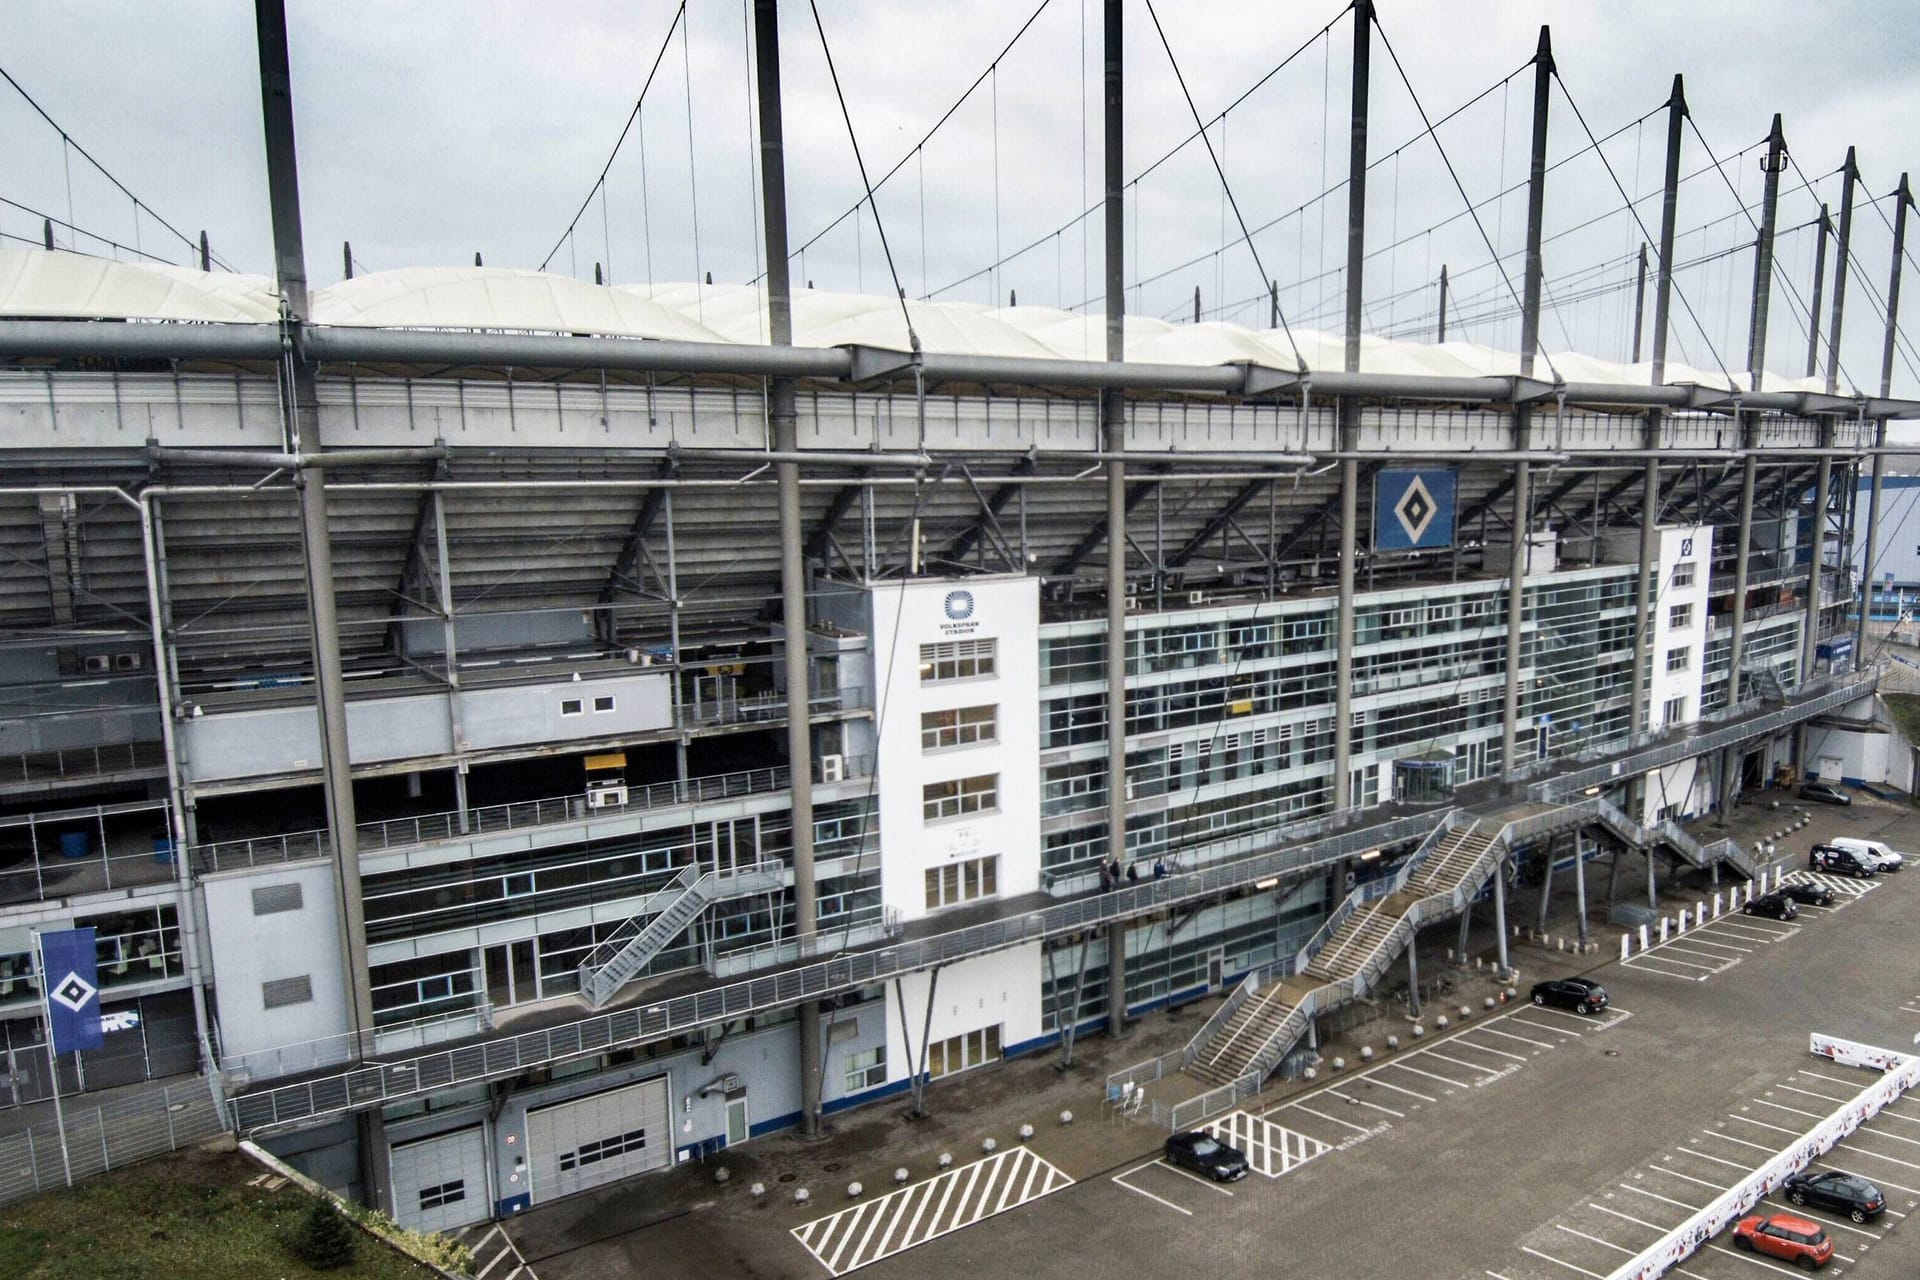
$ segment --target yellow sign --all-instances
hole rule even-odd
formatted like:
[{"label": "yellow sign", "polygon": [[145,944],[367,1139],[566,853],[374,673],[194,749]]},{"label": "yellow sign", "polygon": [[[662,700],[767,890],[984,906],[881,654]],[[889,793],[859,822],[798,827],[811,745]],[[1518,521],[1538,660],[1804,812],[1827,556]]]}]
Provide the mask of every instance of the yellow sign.
[{"label": "yellow sign", "polygon": [[588,772],[614,769],[624,769],[628,763],[624,751],[586,756],[584,760],[584,767]]}]

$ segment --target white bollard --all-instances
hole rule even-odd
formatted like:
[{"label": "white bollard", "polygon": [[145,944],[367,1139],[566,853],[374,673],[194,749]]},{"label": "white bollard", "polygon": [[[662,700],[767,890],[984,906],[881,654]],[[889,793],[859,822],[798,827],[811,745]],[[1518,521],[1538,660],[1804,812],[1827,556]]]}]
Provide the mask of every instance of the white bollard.
[{"label": "white bollard", "polygon": [[1649,945],[1649,931],[1647,923],[1643,923],[1638,926],[1639,944],[1643,951],[1647,949]]},{"label": "white bollard", "polygon": [[1369,1062],[1373,1061],[1375,1050],[1369,1045],[1361,1047],[1360,1055],[1363,1062]]},{"label": "white bollard", "polygon": [[1658,936],[1659,942],[1664,944],[1668,939],[1669,925],[1669,919],[1663,916],[1659,919]]},{"label": "white bollard", "polygon": [[1676,929],[1676,933],[1684,933],[1687,929],[1689,922],[1689,909],[1684,907],[1680,911],[1678,918]]},{"label": "white bollard", "polygon": [[1620,958],[1624,960],[1628,959],[1631,953],[1631,934],[1623,933],[1620,937]]},{"label": "white bollard", "polygon": [[1694,922],[1696,926],[1704,924],[1708,918],[1706,914],[1706,904],[1703,900],[1696,904],[1694,918]]},{"label": "white bollard", "polygon": [[859,1198],[862,1194],[864,1189],[862,1183],[855,1181],[848,1184],[847,1190],[847,1194],[850,1199]]},{"label": "white bollard", "polygon": [[1062,1110],[1059,1116],[1059,1123],[1063,1125],[1068,1125],[1073,1123],[1074,1117],[1072,1110]]},{"label": "white bollard", "polygon": [[1717,891],[1713,894],[1712,903],[1712,914],[1715,919],[1722,913],[1722,902],[1720,893]]},{"label": "white bollard", "polygon": [[910,1180],[910,1171],[904,1167],[895,1168],[894,1175],[895,1183],[904,1184]]},{"label": "white bollard", "polygon": [[1018,1130],[1018,1136],[1023,1141],[1030,1141],[1034,1135],[1034,1127],[1029,1123],[1023,1123]]}]

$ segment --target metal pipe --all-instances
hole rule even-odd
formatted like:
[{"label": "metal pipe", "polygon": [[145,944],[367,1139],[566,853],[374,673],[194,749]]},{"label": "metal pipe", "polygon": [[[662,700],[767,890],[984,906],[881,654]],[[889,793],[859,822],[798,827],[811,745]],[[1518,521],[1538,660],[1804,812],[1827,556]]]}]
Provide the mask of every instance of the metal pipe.
[{"label": "metal pipe", "polygon": [[1840,219],[1835,245],[1834,289],[1828,341],[1828,364],[1826,390],[1829,395],[1838,393],[1839,357],[1850,251],[1851,228],[1855,187],[1858,177],[1855,148],[1850,145],[1842,168],[1843,181]]},{"label": "metal pipe", "polygon": [[[803,948],[817,931],[816,873],[814,864],[808,623],[798,461],[776,462],[784,639],[784,670],[788,707],[787,726],[796,932]],[[790,350],[792,342],[777,7],[775,0],[754,0],[754,27],[770,346]],[[821,1123],[823,1070],[818,1002],[808,1001],[800,1005],[801,1135],[817,1136]],[[790,376],[774,375],[767,384],[766,405],[776,454],[797,452],[797,414],[793,382]]]},{"label": "metal pipe", "polygon": [[310,315],[305,266],[284,0],[255,0],[256,35],[271,220],[278,285],[289,316],[298,323]]},{"label": "metal pipe", "polygon": [[[1357,0],[1353,7],[1348,190],[1349,194],[1344,325],[1343,373],[1359,375],[1363,302],[1368,125],[1370,101],[1370,35],[1375,16],[1372,0]],[[1355,610],[1357,550],[1358,463],[1351,457],[1340,461],[1340,506],[1334,727],[1333,792],[1335,813],[1345,813],[1356,804],[1352,783],[1352,705],[1354,678]],[[1352,394],[1340,396],[1337,406],[1340,449],[1354,451],[1359,439],[1359,403]]]},{"label": "metal pipe", "polygon": [[189,983],[200,1059],[216,1109],[225,1116],[219,1065],[214,1055],[206,989],[207,979],[200,951],[200,913],[194,910],[189,846],[185,818],[186,794],[175,727],[176,708],[167,635],[169,614],[161,589],[159,542],[155,526],[158,513],[145,497],[138,504],[145,569],[156,686],[167,775],[169,822],[176,888],[180,896],[179,921],[183,961]]},{"label": "metal pipe", "polygon": [[1634,320],[1631,349],[1631,363],[1639,364],[1641,354],[1646,284],[1648,271],[1648,247],[1643,241],[1639,250],[1635,292]]},{"label": "metal pipe", "polygon": [[1446,340],[1447,307],[1449,298],[1449,277],[1447,264],[1443,264],[1440,271],[1439,288],[1438,319],[1436,337],[1436,344],[1444,344]]},{"label": "metal pipe", "polygon": [[[1117,876],[1126,858],[1126,643],[1125,622],[1127,519],[1125,459],[1109,462],[1107,473],[1106,651],[1107,841],[1112,870]],[[1105,354],[1109,366],[1125,361],[1124,300],[1124,69],[1123,8],[1121,0],[1105,0],[1103,23],[1104,144]],[[1125,924],[1116,920],[1107,931],[1108,989],[1107,1027],[1116,1036],[1124,1031],[1126,1006]],[[1125,400],[1118,386],[1107,386],[1101,397],[1102,446],[1114,455],[1126,453]]]},{"label": "metal pipe", "polygon": [[[1532,377],[1538,341],[1540,300],[1544,284],[1541,252],[1549,99],[1554,66],[1548,26],[1542,25],[1536,50],[1531,140],[1520,368],[1522,378]],[[1501,766],[1503,778],[1511,782],[1517,775],[1517,730],[1521,712],[1520,683],[1526,573],[1531,543],[1531,463],[1523,460],[1514,463],[1512,536],[1506,623]],[[1513,412],[1514,449],[1524,452],[1531,448],[1531,405],[1519,404]]]},{"label": "metal pipe", "polygon": [[[1766,156],[1762,216],[1756,247],[1755,274],[1751,307],[1748,363],[1749,385],[1755,393],[1763,390],[1771,279],[1780,172],[1786,165],[1786,148],[1780,116],[1776,112],[1771,125]],[[1735,550],[1735,584],[1729,643],[1728,706],[1737,706],[1741,701],[1749,570],[1752,547],[1753,507],[1757,460],[1751,452],[1742,460],[1742,482]],[[1740,414],[1742,447],[1751,449],[1760,436],[1760,414],[1743,402]],[[1721,803],[1723,813],[1731,807],[1737,779],[1722,776]],[[1817,601],[1819,568],[1817,556],[1812,566],[1810,601]],[[1823,492],[1830,463],[1823,458],[1819,465]],[[1813,632],[1813,616],[1809,617],[1808,635]]]},{"label": "metal pipe", "polygon": [[1668,104],[1668,123],[1658,268],[1656,280],[1651,382],[1656,389],[1664,390],[1674,258],[1674,246],[1682,139],[1682,122],[1688,115],[1682,75],[1676,74],[1673,79]]},{"label": "metal pipe", "polygon": [[1832,231],[1828,204],[1822,203],[1818,220],[1811,300],[1808,310],[1810,319],[1805,377],[1811,378],[1817,375],[1820,328],[1819,320],[1823,299],[1826,269],[1827,244]]},{"label": "metal pipe", "polygon": [[[1893,231],[1892,257],[1880,381],[1880,396],[1886,399],[1890,394],[1897,335],[1897,322],[1908,208],[1913,204],[1907,173],[1902,173],[1898,186]],[[1861,606],[1858,619],[1854,657],[1856,668],[1865,662],[1868,615],[1870,615],[1886,456],[1876,447],[1873,457],[1865,542],[1862,564]],[[1886,428],[1883,421],[1877,425],[1876,446],[1884,445]]]}]

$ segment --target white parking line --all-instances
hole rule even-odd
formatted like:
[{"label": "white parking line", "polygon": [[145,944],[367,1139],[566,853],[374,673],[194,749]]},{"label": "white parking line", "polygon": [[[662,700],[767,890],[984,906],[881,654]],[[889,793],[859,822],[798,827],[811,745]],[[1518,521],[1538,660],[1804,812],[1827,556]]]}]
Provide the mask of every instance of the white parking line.
[{"label": "white parking line", "polygon": [[1159,1162],[1166,1170],[1196,1183],[1210,1190],[1233,1199],[1235,1193],[1189,1171],[1180,1168],[1167,1161],[1163,1160]]},{"label": "white parking line", "polygon": [[[1523,1063],[1529,1060],[1526,1055],[1520,1055],[1508,1051],[1491,1048],[1468,1039],[1465,1035],[1454,1038],[1450,1043],[1458,1047],[1469,1048],[1475,1051],[1490,1054]],[[1476,1030],[1475,1034],[1484,1028]]]},{"label": "white parking line", "polygon": [[1824,1114],[1791,1107],[1763,1099],[1753,1099],[1756,1104],[1769,1106],[1796,1115],[1817,1119],[1826,1119]]},{"label": "white parking line", "polygon": [[1799,1069],[1796,1074],[1843,1085],[1857,1091],[1863,1087],[1859,1081],[1866,1076],[1852,1079],[1836,1077],[1804,1069]]},{"label": "white parking line", "polygon": [[[1421,1070],[1410,1065],[1404,1061],[1389,1064],[1395,1068],[1449,1085],[1455,1088],[1467,1088],[1470,1082],[1458,1080],[1436,1073]],[[1385,1084],[1384,1080],[1375,1082]]]},{"label": "white parking line", "polygon": [[[1186,1216],[1193,1216],[1193,1212],[1186,1208],[1125,1181],[1125,1173],[1115,1176],[1110,1180],[1126,1189],[1160,1204]],[[1149,1166],[1143,1164],[1142,1168]]]},{"label": "white parking line", "polygon": [[1476,1029],[1482,1033],[1497,1035],[1542,1049],[1550,1049],[1558,1046],[1552,1042],[1540,1041],[1487,1026]]},{"label": "white parking line", "polygon": [[1591,1277],[1595,1280],[1607,1280],[1602,1274],[1586,1269],[1526,1246],[1522,1246],[1522,1251],[1580,1274]]},{"label": "white parking line", "polygon": [[1698,1211],[1702,1206],[1692,1204],[1667,1197],[1628,1183],[1619,1183],[1622,1188],[1652,1199],[1658,1200],[1686,1210],[1690,1213]]},{"label": "white parking line", "polygon": [[1776,929],[1767,924],[1760,923],[1761,918],[1756,916],[1743,916],[1738,920],[1722,919],[1712,927],[1717,930],[1723,930],[1736,936],[1746,937],[1768,943],[1776,942],[1797,934],[1799,925],[1787,925]]},{"label": "white parking line", "polygon": [[1754,1126],[1793,1136],[1799,1136],[1800,1130],[1784,1127],[1734,1113],[1730,1113],[1729,1118]]},{"label": "white parking line", "polygon": [[1483,1065],[1462,1059],[1452,1057],[1429,1048],[1423,1055],[1466,1068],[1489,1078],[1498,1078],[1511,1068],[1490,1068]]},{"label": "white parking line", "polygon": [[1689,1155],[1718,1164],[1746,1171],[1750,1169],[1749,1165],[1709,1155],[1692,1147],[1676,1148],[1677,1153]]},{"label": "white parking line", "polygon": [[1915,1163],[1879,1153],[1863,1147],[1850,1146],[1846,1148],[1848,1154],[1856,1154],[1868,1156],[1907,1168],[1914,1169],[1920,1169],[1920,1164]]},{"label": "white parking line", "polygon": [[1715,1193],[1724,1192],[1729,1188],[1717,1183],[1680,1173],[1663,1165],[1648,1165],[1651,1170],[1665,1173],[1671,1176],[1712,1189]]},{"label": "white parking line", "polygon": [[1436,1102],[1435,1098],[1395,1085],[1379,1079],[1370,1077],[1370,1082],[1379,1086],[1415,1097],[1427,1102]]},{"label": "white parking line", "polygon": [[1782,1084],[1775,1087],[1779,1089],[1794,1092],[1836,1103],[1850,1101],[1850,1097],[1829,1095],[1791,1085]]},{"label": "white parking line", "polygon": [[1405,1113],[1377,1104],[1351,1097],[1335,1089],[1330,1089],[1326,1091],[1334,1096],[1340,1097],[1352,1104],[1379,1111],[1400,1118],[1405,1118]]},{"label": "white parking line", "polygon": [[1573,1013],[1550,1006],[1544,1005],[1536,1005],[1531,1007],[1532,1012],[1549,1014],[1578,1023],[1586,1024],[1596,1022],[1595,1015]]},{"label": "white parking line", "polygon": [[1734,1137],[1721,1131],[1709,1129],[1702,1132],[1708,1135],[1714,1136],[1735,1144],[1765,1151],[1773,1151],[1774,1148],[1765,1144],[1757,1143]]},{"label": "white parking line", "polygon": [[1663,1235],[1672,1229],[1633,1216],[1590,1201],[1588,1206],[1600,1211],[1647,1228]]},{"label": "white parking line", "polygon": [[1290,1107],[1360,1133],[1371,1133],[1370,1129],[1319,1111],[1299,1103],[1292,1103]]},{"label": "white parking line", "polygon": [[1766,1269],[1772,1270],[1791,1276],[1799,1274],[1794,1270],[1755,1256],[1751,1254],[1710,1242],[1706,1247],[1713,1250]]},{"label": "white parking line", "polygon": [[1631,1256],[1635,1251],[1590,1234],[1576,1230],[1563,1224],[1555,1224],[1556,1228],[1564,1232]]},{"label": "white parking line", "polygon": [[[1883,1188],[1888,1188],[1906,1194],[1920,1196],[1920,1189],[1900,1185],[1881,1178],[1876,1177],[1873,1181]],[[1834,1165],[1824,1161],[1814,1161],[1815,1166],[1829,1170],[1847,1172]]]},{"label": "white parking line", "polygon": [[1700,945],[1747,954],[1753,953],[1757,948],[1748,946],[1741,946],[1707,937],[1702,934],[1685,935],[1685,940]]},{"label": "white parking line", "polygon": [[1920,1146],[1920,1139],[1911,1138],[1891,1133],[1877,1133],[1876,1136],[1884,1137],[1890,1140],[1899,1142],[1911,1145]]}]

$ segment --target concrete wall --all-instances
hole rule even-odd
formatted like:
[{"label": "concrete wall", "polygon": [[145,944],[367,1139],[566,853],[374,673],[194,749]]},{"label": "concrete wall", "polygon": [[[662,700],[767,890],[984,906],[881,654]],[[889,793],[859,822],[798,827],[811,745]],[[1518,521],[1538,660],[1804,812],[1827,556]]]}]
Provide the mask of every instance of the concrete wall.
[{"label": "concrete wall", "polygon": [[[201,882],[208,918],[219,923],[211,932],[211,957],[222,1052],[229,1057],[337,1036],[348,1030],[348,1013],[332,867],[326,861],[310,861],[205,877]],[[312,1001],[269,1010],[264,1005],[262,983],[304,975],[311,979]],[[302,904],[298,909],[255,915],[253,889],[290,884],[299,886]],[[301,1069],[305,1064],[292,1063],[288,1069]]]},{"label": "concrete wall", "polygon": [[[557,671],[555,683],[465,690],[460,694],[464,740],[458,747],[473,750],[604,737],[664,728],[671,724],[671,676],[660,671],[573,681]],[[206,782],[284,774],[320,767],[318,714],[311,704],[235,711],[189,718],[180,725],[187,763],[193,781]],[[444,755],[454,750],[444,692],[355,701],[346,708],[351,758],[355,765]],[[594,711],[595,698],[614,698],[611,711]],[[579,702],[579,712],[566,714],[563,705]]]}]

